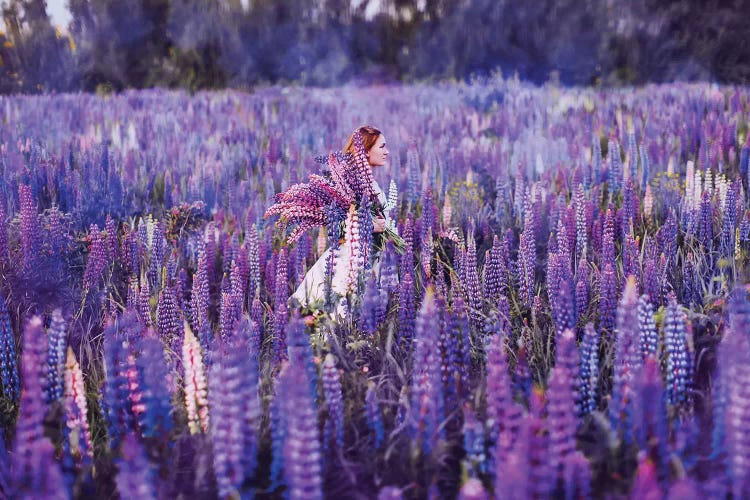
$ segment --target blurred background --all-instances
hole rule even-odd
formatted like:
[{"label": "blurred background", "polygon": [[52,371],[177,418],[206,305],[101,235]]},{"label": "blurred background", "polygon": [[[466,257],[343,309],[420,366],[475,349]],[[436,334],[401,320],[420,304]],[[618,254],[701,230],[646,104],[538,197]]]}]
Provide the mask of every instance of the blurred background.
[{"label": "blurred background", "polygon": [[268,84],[337,85],[347,82],[378,83],[477,78],[499,72],[537,83],[552,81],[567,85],[635,85],[651,82],[696,80],[747,84],[750,80],[750,3],[745,0],[533,0],[3,0],[2,9],[4,25],[0,40],[0,93],[84,91],[110,92],[130,88],[165,87],[195,90],[226,87],[245,88]]}]

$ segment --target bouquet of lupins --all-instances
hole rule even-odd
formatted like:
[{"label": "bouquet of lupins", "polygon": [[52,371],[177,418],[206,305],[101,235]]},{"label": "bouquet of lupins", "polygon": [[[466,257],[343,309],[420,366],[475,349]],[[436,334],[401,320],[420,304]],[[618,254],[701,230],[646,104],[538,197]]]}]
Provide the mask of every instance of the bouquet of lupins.
[{"label": "bouquet of lupins", "polygon": [[[382,215],[385,208],[379,202],[373,186],[374,180],[364,152],[362,135],[358,131],[354,134],[355,154],[349,154],[334,152],[322,161],[328,166],[328,175],[310,174],[307,183],[299,183],[291,186],[284,192],[276,194],[276,202],[266,210],[264,217],[279,215],[278,225],[293,228],[286,238],[287,243],[291,244],[297,240],[308,230],[318,226],[333,227],[340,227],[344,225],[347,212],[352,205],[358,206],[362,203],[370,203],[373,216]],[[391,227],[385,227],[384,237],[393,242],[396,249],[401,253],[405,250],[405,243]]]}]

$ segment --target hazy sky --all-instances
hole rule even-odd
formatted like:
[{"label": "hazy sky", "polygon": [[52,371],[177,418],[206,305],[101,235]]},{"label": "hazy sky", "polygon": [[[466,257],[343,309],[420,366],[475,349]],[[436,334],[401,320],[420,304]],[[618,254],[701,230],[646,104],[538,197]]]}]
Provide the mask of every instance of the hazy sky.
[{"label": "hazy sky", "polygon": [[51,19],[53,25],[58,26],[63,29],[66,29],[71,17],[70,13],[67,7],[67,0],[47,0],[47,11]]},{"label": "hazy sky", "polygon": [[[71,19],[70,13],[67,7],[68,0],[47,0],[47,12],[51,19],[53,25],[58,27],[65,32]],[[371,2],[368,8],[368,15],[373,15],[379,7],[379,2]],[[352,5],[358,5],[362,0],[352,0]],[[0,26],[5,26],[1,18],[0,20]],[[244,5],[248,0],[241,0]]]}]

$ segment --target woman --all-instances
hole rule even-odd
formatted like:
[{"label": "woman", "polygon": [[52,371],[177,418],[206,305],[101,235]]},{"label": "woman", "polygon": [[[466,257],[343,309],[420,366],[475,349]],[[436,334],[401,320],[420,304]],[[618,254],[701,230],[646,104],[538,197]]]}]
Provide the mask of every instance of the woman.
[{"label": "woman", "polygon": [[[312,314],[305,317],[306,321],[311,324],[325,300],[326,267],[331,255],[332,249],[328,248],[308,271],[303,280],[290,298],[290,302],[296,301],[301,308],[309,310]],[[389,155],[385,138],[381,132],[374,127],[367,125],[356,129],[349,138],[343,150],[344,153],[355,154],[354,135],[358,130],[362,137],[364,148],[370,168],[374,169],[385,165]],[[353,262],[349,259],[350,251],[350,242],[345,240],[340,243],[333,260],[331,287],[332,292],[338,296],[337,313],[340,317],[344,317],[346,309],[345,297],[347,293],[347,278]],[[382,233],[388,228],[395,232],[395,226],[390,218],[382,213],[373,218],[373,230],[375,234]],[[387,199],[385,194],[378,184],[373,179],[373,186],[380,206],[385,206]]]}]

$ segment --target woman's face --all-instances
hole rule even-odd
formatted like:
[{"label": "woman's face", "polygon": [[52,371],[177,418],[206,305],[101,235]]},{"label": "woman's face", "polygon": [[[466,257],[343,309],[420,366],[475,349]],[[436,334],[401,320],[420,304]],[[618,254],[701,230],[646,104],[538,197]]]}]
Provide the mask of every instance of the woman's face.
[{"label": "woman's face", "polygon": [[383,166],[387,163],[389,152],[387,148],[385,139],[382,133],[380,134],[375,143],[368,152],[367,155],[369,163],[372,167]]}]

